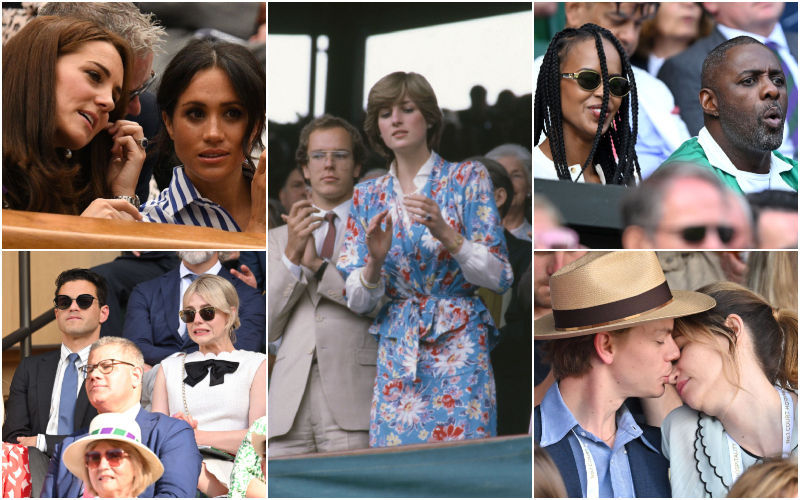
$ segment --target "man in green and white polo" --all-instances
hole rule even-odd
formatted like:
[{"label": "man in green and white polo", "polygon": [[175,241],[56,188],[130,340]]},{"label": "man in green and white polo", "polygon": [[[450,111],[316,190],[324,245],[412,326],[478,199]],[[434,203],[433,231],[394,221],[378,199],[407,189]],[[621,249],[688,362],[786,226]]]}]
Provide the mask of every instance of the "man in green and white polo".
[{"label": "man in green and white polo", "polygon": [[724,42],[709,53],[703,64],[699,100],[704,112],[704,125],[698,135],[682,144],[661,166],[674,162],[691,163],[712,169],[725,185],[740,194],[770,190],[798,191],[798,162],[775,151],[781,146],[788,105],[797,106],[797,89],[788,86],[781,62],[772,50],[751,37],[741,36]]}]

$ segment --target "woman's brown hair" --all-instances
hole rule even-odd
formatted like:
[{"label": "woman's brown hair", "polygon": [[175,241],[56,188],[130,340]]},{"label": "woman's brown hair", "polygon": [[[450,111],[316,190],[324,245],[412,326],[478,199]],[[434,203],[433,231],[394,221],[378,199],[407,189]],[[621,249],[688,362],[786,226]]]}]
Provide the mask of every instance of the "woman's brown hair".
[{"label": "woman's brown hair", "polygon": [[364,127],[365,132],[372,148],[391,163],[395,156],[393,151],[386,146],[381,136],[378,124],[380,110],[401,102],[404,97],[408,97],[419,109],[429,127],[427,131],[427,147],[432,150],[438,148],[442,133],[443,125],[443,115],[434,92],[427,80],[421,75],[415,73],[395,72],[380,79],[371,89],[368,96],[367,111]]},{"label": "woman's brown hair", "polygon": [[56,65],[61,56],[76,52],[86,43],[100,41],[112,44],[121,57],[124,71],[121,94],[109,116],[109,122],[124,118],[129,97],[129,84],[133,63],[132,51],[126,41],[91,22],[67,17],[44,16],[34,19],[5,45],[2,52],[3,103],[2,116],[3,178],[4,198],[11,209],[78,215],[96,198],[110,198],[111,194],[107,179],[107,171],[113,143],[111,136],[105,131],[98,133],[86,147],[74,152],[71,160],[65,159],[63,152],[57,152],[54,143],[57,128],[56,113]]},{"label": "woman's brown hair", "polygon": [[773,459],[752,466],[745,471],[734,484],[726,497],[730,498],[786,498],[797,497],[798,489],[798,464],[796,458],[790,459]]},{"label": "woman's brown hair", "polygon": [[[635,55],[646,60],[648,59],[654,47],[656,38],[658,36],[657,29],[657,12],[656,16],[644,22],[641,29],[639,41]],[[696,41],[709,35],[713,30],[715,23],[711,15],[701,5],[702,12],[699,21],[697,35],[690,40],[686,46],[687,48],[696,42]]]},{"label": "woman's brown hair", "polygon": [[[148,486],[154,482],[153,477],[153,473],[149,466],[135,446],[129,444],[121,441],[109,440],[108,442],[113,446],[121,449],[128,454],[128,457],[131,462],[134,473],[133,483],[131,487],[131,494],[134,498],[139,496]],[[86,486],[89,493],[95,497],[99,496],[91,483],[90,476],[87,469],[86,476],[88,480]],[[93,450],[102,440],[91,442],[86,448],[86,452]]]},{"label": "woman's brown hair", "polygon": [[[707,285],[697,290],[710,296],[716,300],[716,306],[709,311],[675,320],[675,332],[686,336],[691,342],[698,339],[693,332],[698,332],[713,339],[714,334],[727,338],[729,348],[726,352],[720,349],[728,381],[738,387],[739,383],[737,352],[735,348],[736,336],[725,322],[730,315],[735,314],[741,318],[750,335],[754,355],[762,370],[771,384],[787,388],[797,389],[797,346],[798,326],[797,311],[793,309],[775,309],[760,295],[740,285],[730,282],[724,281]],[[719,345],[712,341],[711,346]]]},{"label": "woman's brown hair", "polygon": [[547,452],[537,443],[534,444],[534,498],[568,498],[565,485],[559,470]]}]

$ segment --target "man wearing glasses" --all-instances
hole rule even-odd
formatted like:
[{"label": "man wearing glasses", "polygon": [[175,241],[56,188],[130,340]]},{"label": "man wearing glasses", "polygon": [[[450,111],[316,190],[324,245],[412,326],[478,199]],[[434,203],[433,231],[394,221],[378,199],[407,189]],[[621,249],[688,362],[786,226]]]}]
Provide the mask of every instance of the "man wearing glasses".
[{"label": "man wearing glasses", "polygon": [[285,219],[287,225],[269,231],[269,251],[268,332],[270,342],[282,341],[272,373],[269,392],[269,447],[271,456],[367,448],[370,411],[377,359],[377,342],[368,332],[372,319],[355,314],[348,308],[344,294],[345,283],[335,264],[338,259],[350,213],[355,180],[359,175],[365,151],[360,132],[345,120],[325,114],[305,126],[301,132],[296,158],[298,167],[311,187],[311,199],[296,201]]},{"label": "man wearing glasses", "polygon": [[[193,429],[185,422],[160,413],[151,413],[142,409],[140,402],[144,360],[137,346],[127,339],[109,336],[92,343],[87,363],[82,368],[88,400],[99,414],[118,413],[136,421],[141,426],[141,443],[156,454],[164,467],[164,473],[155,484],[149,485],[140,496],[148,498],[163,497],[194,498],[201,469],[202,457],[198,451]],[[83,427],[55,446],[41,493],[41,498],[81,498],[85,491],[85,484],[63,465],[63,451],[74,441],[88,434],[88,427]]]}]

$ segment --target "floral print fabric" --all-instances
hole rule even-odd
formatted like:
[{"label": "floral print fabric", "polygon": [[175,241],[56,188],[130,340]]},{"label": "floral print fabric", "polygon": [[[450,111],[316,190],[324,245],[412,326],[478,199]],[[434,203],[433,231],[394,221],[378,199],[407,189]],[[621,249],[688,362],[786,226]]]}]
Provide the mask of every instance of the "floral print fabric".
[{"label": "floral print fabric", "polygon": [[[499,333],[482,301],[473,295],[477,287],[466,281],[458,263],[425,226],[413,221],[408,228],[403,219],[391,176],[387,175],[356,186],[345,240],[337,267],[346,277],[365,266],[369,258],[363,230],[375,215],[388,208],[394,222],[393,241],[381,272],[390,301],[381,309],[369,331],[380,341],[371,415],[370,446],[375,447],[487,437],[493,436],[496,428],[494,379],[488,352],[497,343]],[[483,165],[474,162],[450,163],[435,155],[434,165],[427,183],[420,192],[436,201],[445,221],[465,238],[488,249],[490,257],[501,260],[503,270],[498,278],[496,292],[503,293],[514,281],[489,175]]]},{"label": "floral print fabric", "polygon": [[258,479],[266,483],[266,479],[263,474],[261,466],[261,458],[256,452],[252,443],[251,437],[254,432],[258,434],[267,435],[267,417],[265,416],[256,420],[250,428],[242,442],[237,452],[232,471],[230,481],[230,487],[228,493],[228,498],[244,498],[251,480]]},{"label": "floral print fabric", "polygon": [[28,449],[22,445],[16,445],[2,442],[2,480],[3,498],[25,498],[30,497],[32,488],[31,477],[29,466]]}]

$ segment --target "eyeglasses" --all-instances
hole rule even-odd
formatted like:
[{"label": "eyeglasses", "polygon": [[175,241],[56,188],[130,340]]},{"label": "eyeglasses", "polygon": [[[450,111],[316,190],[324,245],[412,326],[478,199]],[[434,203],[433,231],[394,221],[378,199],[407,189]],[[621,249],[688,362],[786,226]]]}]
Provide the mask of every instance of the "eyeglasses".
[{"label": "eyeglasses", "polygon": [[[211,306],[200,308],[199,313],[201,318],[205,321],[211,321],[215,318],[215,314],[216,308]],[[189,323],[194,323],[196,311],[192,309],[187,309],[179,312],[180,317],[183,322],[188,324]]]},{"label": "eyeglasses", "polygon": [[60,310],[66,310],[71,307],[73,300],[77,303],[78,307],[83,310],[90,308],[92,305],[94,300],[98,300],[95,297],[89,294],[81,294],[76,298],[72,298],[66,295],[59,295],[54,298],[54,305]]},{"label": "eyeglasses", "polygon": [[[108,449],[104,454],[108,462],[111,467],[118,467],[123,459],[128,457],[129,455],[121,449],[117,448],[118,449]],[[86,466],[92,469],[99,467],[103,454],[98,451],[90,451],[85,453],[84,457]]]},{"label": "eyeglasses", "polygon": [[735,231],[733,227],[727,226],[692,226],[676,229],[659,229],[660,232],[667,232],[675,234],[680,234],[685,241],[692,243],[698,243],[703,241],[706,236],[707,229],[716,230],[722,243],[729,243],[733,238]]},{"label": "eyeglasses", "polygon": [[110,359],[108,360],[104,360],[99,363],[95,365],[88,364],[80,368],[80,370],[84,375],[85,378],[88,378],[94,370],[95,368],[99,369],[100,373],[105,374],[109,374],[113,370],[114,366],[119,364],[123,364],[135,367],[134,364],[118,360]]},{"label": "eyeglasses", "polygon": [[[561,75],[563,78],[574,79],[582,89],[589,91],[593,91],[601,85],[602,81],[602,75],[594,71],[589,70],[585,70],[578,73],[565,73]],[[609,91],[613,96],[620,97],[625,97],[630,91],[630,83],[625,77],[611,77],[609,80]]]},{"label": "eyeglasses", "polygon": [[155,71],[151,70],[151,75],[149,78],[139,89],[135,90],[130,93],[130,100],[131,100],[140,95],[144,93],[152,84],[156,80],[156,75]]},{"label": "eyeglasses", "polygon": [[348,151],[342,150],[336,150],[334,151],[315,151],[309,154],[308,157],[311,162],[319,164],[325,162],[329,154],[331,154],[333,158],[333,162],[336,163],[345,162],[352,158],[352,154]]}]

